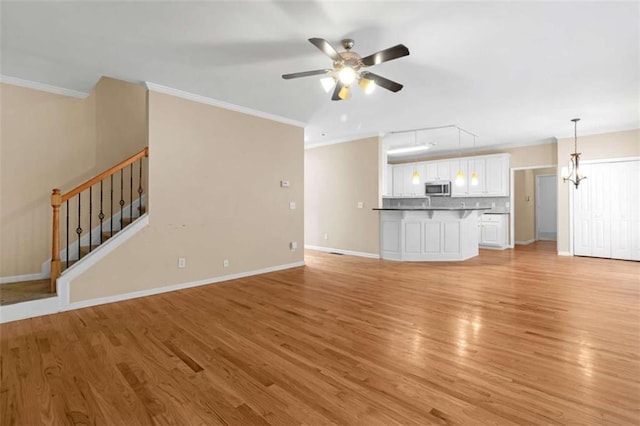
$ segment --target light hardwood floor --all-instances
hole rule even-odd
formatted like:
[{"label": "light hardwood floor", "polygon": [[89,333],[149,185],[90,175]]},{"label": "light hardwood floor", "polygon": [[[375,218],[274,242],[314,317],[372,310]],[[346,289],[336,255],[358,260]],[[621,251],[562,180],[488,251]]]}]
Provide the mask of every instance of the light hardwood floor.
[{"label": "light hardwood floor", "polygon": [[0,415],[1,425],[74,424],[293,424],[577,424],[639,424],[640,412],[640,263],[555,256],[552,244],[542,243],[505,251],[482,250],[480,257],[461,263],[398,263],[307,251],[306,267],[2,325]]}]

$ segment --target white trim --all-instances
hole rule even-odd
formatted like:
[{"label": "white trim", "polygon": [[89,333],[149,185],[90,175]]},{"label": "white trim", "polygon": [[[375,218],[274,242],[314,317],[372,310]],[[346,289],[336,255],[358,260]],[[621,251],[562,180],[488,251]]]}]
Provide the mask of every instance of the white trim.
[{"label": "white trim", "polygon": [[47,298],[0,306],[0,323],[3,323],[20,320],[39,316],[53,314],[59,312],[59,296],[53,296]]},{"label": "white trim", "polygon": [[142,229],[148,226],[149,220],[148,214],[145,214],[138,218],[128,226],[100,245],[100,250],[93,251],[82,258],[80,262],[76,263],[62,273],[58,279],[56,285],[58,294],[61,298],[61,303],[69,299],[68,291],[69,283],[116,249]]},{"label": "white trim", "polygon": [[321,246],[305,245],[305,249],[315,250],[330,253],[339,253],[345,255],[364,257],[368,258],[379,259],[380,255],[378,254],[363,252],[354,251],[334,248],[323,247]]},{"label": "white trim", "polygon": [[369,133],[364,133],[361,135],[356,136],[352,136],[326,141],[305,145],[304,150],[328,146],[336,144],[358,141],[364,139],[375,137],[381,138],[384,134],[380,132],[371,132]]},{"label": "white trim", "polygon": [[64,283],[67,287],[65,296],[60,295],[61,302],[60,311],[65,311],[93,306],[153,295],[163,293],[169,292],[205,285],[217,283],[257,275],[303,266],[305,265],[304,261],[287,264],[279,265],[256,270],[223,276],[208,278],[201,280],[138,291],[129,293],[110,296],[87,300],[71,303],[69,302],[68,283]]},{"label": "white trim", "polygon": [[43,83],[21,79],[4,75],[0,75],[0,82],[11,85],[27,88],[70,97],[81,99],[86,98],[90,94],[83,92],[55,86]]},{"label": "white trim", "polygon": [[517,239],[515,242],[516,245],[528,245],[535,242],[537,240],[535,239],[530,239],[528,240],[519,241]]},{"label": "white trim", "polygon": [[570,252],[566,251],[558,251],[558,256],[572,256],[574,255]]},{"label": "white trim", "polygon": [[49,278],[50,274],[44,273],[31,274],[11,276],[4,277],[0,277],[0,284],[8,284],[17,282],[26,281],[36,280]]},{"label": "white trim", "polygon": [[306,123],[288,118],[261,111],[238,105],[192,93],[186,92],[178,89],[172,88],[147,81],[145,81],[144,86],[150,91],[166,94],[196,102],[234,111],[282,123],[304,128]]},{"label": "white trim", "polygon": [[545,168],[556,168],[556,172],[558,172],[559,164],[554,164],[550,165],[537,165],[533,166],[511,167],[510,170],[510,215],[509,223],[510,233],[508,247],[513,249],[515,245],[515,171],[524,170],[538,169]]},{"label": "white trim", "polygon": [[640,157],[636,156],[637,157],[623,157],[609,158],[601,159],[585,160],[581,160],[580,163],[585,164],[609,163],[623,162],[627,162],[636,161],[640,160]]}]

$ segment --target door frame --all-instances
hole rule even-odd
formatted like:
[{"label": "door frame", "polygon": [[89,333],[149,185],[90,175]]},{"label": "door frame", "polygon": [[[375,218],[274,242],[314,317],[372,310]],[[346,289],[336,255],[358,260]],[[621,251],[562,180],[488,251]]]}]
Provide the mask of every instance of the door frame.
[{"label": "door frame", "polygon": [[539,195],[539,177],[552,177],[556,178],[556,239],[557,243],[557,174],[541,174],[539,175],[535,175],[534,205],[535,211],[535,237],[536,241],[540,240],[538,224],[539,222],[539,210],[538,208],[539,204],[538,199],[539,201],[538,193]]},{"label": "door frame", "polygon": [[549,168],[556,168],[556,177],[559,173],[560,164],[552,164],[550,165],[539,165],[519,167],[510,167],[510,183],[509,187],[510,191],[510,199],[509,230],[510,228],[509,235],[508,248],[515,248],[515,171]]}]

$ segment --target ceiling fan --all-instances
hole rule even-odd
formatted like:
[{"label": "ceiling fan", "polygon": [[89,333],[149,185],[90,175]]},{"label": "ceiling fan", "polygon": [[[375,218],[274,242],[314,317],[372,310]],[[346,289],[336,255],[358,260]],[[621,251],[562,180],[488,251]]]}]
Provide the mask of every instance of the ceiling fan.
[{"label": "ceiling fan", "polygon": [[358,53],[351,51],[355,42],[351,39],[342,39],[342,45],[345,51],[339,53],[325,40],[321,38],[309,38],[310,42],[333,60],[333,68],[301,72],[281,75],[283,79],[291,79],[316,75],[329,75],[320,81],[327,92],[333,89],[332,100],[343,100],[351,98],[350,85],[356,81],[367,94],[372,92],[376,85],[396,93],[402,89],[403,85],[368,71],[364,68],[409,55],[409,49],[402,43],[362,58]]}]

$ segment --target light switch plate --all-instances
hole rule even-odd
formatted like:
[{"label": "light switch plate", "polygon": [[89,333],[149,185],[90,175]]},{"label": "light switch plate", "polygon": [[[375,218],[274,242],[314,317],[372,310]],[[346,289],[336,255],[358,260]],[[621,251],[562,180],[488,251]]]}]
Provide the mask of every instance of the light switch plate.
[{"label": "light switch plate", "polygon": [[290,187],[290,182],[287,180],[281,180],[281,186],[282,188],[286,188]]},{"label": "light switch plate", "polygon": [[289,206],[291,210],[296,209],[296,203],[292,201],[292,202],[289,203]]},{"label": "light switch plate", "polygon": [[357,203],[357,207],[358,209],[362,209],[364,207],[364,203],[360,201],[360,202]]}]

